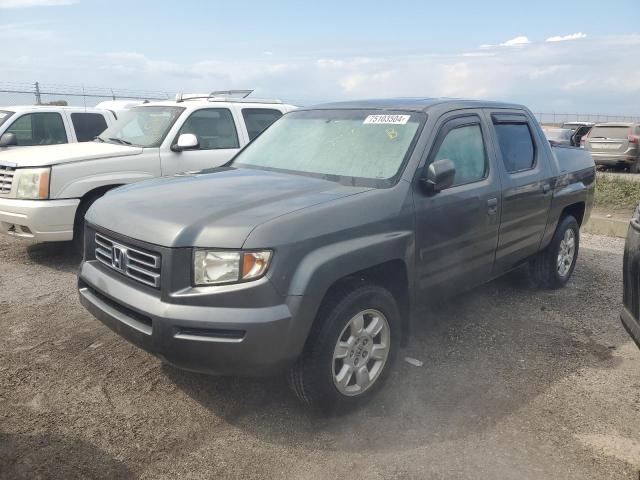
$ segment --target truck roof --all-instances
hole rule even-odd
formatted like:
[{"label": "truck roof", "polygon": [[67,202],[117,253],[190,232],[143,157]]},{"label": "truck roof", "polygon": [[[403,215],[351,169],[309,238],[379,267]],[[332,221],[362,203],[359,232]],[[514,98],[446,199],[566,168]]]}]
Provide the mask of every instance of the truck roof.
[{"label": "truck roof", "polygon": [[523,105],[501,102],[463,99],[445,98],[389,98],[387,99],[376,99],[353,101],[334,102],[307,107],[302,109],[368,109],[399,110],[420,111],[425,112],[436,107],[445,107],[449,109],[478,108],[525,109]]}]

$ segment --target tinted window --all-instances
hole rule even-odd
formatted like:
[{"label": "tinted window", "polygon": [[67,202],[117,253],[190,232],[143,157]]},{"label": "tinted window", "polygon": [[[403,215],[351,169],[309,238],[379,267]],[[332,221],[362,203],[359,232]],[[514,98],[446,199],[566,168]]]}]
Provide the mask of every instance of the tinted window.
[{"label": "tinted window", "polygon": [[630,130],[629,126],[594,126],[591,133],[590,138],[593,139],[603,138],[610,139],[627,139]]},{"label": "tinted window", "polygon": [[83,142],[92,140],[107,128],[106,120],[101,114],[91,113],[72,113],[71,118],[78,142]]},{"label": "tinted window", "polygon": [[180,130],[179,134],[188,133],[194,134],[198,138],[201,150],[218,149],[228,149],[239,148],[238,139],[234,121],[230,110],[226,109],[203,109],[195,112],[189,117]]},{"label": "tinted window", "polygon": [[495,124],[495,128],[503,160],[507,171],[510,173],[526,170],[533,168],[535,163],[535,150],[530,130],[528,125],[524,123],[501,123]]},{"label": "tinted window", "polygon": [[486,168],[487,164],[484,143],[480,126],[476,124],[458,127],[450,131],[446,136],[440,146],[434,160],[449,159],[454,163],[456,170],[454,181],[454,186],[481,180],[486,176],[487,169]]},{"label": "tinted window", "polygon": [[271,109],[243,109],[242,112],[246,127],[249,135],[249,139],[252,140],[283,115],[280,111]]},{"label": "tinted window", "polygon": [[46,113],[36,113],[26,114],[16,119],[12,125],[7,130],[7,132],[14,133],[17,138],[17,144],[21,146],[46,145],[59,144],[67,143],[67,138],[63,120],[60,114],[56,113]]}]

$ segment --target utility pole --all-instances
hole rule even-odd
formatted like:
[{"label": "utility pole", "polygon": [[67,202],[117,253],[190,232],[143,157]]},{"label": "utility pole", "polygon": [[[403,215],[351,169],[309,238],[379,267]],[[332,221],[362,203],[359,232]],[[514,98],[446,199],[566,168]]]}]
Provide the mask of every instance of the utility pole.
[{"label": "utility pole", "polygon": [[41,97],[39,85],[39,82],[35,82],[35,95],[36,103],[37,105],[41,105]]}]

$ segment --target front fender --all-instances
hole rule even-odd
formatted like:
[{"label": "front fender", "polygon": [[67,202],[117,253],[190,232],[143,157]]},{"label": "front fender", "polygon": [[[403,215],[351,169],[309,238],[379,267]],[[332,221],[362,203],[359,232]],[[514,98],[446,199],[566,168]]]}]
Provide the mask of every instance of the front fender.
[{"label": "front fender", "polygon": [[[321,304],[329,288],[340,280],[350,276],[356,276],[359,272],[396,260],[402,261],[406,267],[409,292],[413,292],[413,257],[414,233],[410,231],[396,231],[359,237],[326,245],[311,252],[300,262],[290,282],[287,300],[288,305],[296,321],[292,323],[289,341],[291,347],[301,352]],[[412,296],[409,304],[413,304]]]}]

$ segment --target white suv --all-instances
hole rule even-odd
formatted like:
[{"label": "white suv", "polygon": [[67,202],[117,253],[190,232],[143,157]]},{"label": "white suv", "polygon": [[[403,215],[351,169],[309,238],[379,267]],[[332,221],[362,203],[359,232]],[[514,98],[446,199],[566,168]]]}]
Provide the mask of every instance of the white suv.
[{"label": "white suv", "polygon": [[115,122],[116,116],[114,111],[106,108],[94,108],[55,106],[33,106],[24,106],[0,107],[0,153],[0,158],[4,158],[4,152],[15,147],[52,145],[90,141]]},{"label": "white suv", "polygon": [[84,215],[94,201],[112,188],[138,181],[185,172],[217,167],[226,163],[245,145],[285,113],[297,107],[276,101],[212,95],[201,98],[178,98],[174,101],[155,102],[136,106],[123,114],[93,142],[26,148],[10,149],[0,154],[0,233],[46,241],[81,240],[84,228]]}]

